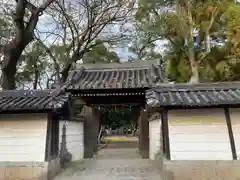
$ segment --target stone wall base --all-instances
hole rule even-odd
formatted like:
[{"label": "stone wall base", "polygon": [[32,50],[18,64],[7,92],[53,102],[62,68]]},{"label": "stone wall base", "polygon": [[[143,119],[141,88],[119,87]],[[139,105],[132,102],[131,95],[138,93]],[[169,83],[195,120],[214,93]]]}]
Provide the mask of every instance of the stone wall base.
[{"label": "stone wall base", "polygon": [[164,160],[163,163],[162,169],[162,173],[164,177],[163,179],[168,180],[240,180],[240,161],[236,160],[235,161],[231,160],[227,161],[204,161],[206,160],[200,161],[194,161],[196,160],[186,161],[182,160],[176,161],[171,161]]},{"label": "stone wall base", "polygon": [[49,180],[53,178],[60,170],[60,161],[57,157],[57,159],[52,160],[49,162],[0,162],[0,180]]}]

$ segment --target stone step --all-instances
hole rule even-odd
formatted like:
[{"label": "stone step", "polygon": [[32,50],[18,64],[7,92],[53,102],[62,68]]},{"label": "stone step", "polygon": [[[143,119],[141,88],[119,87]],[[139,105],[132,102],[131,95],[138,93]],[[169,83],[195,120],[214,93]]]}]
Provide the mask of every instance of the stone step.
[{"label": "stone step", "polygon": [[138,146],[138,142],[110,142],[112,143],[107,143],[105,147],[108,148],[137,148]]},{"label": "stone step", "polygon": [[[149,167],[149,164],[151,164],[150,160],[146,159],[128,159],[130,158],[124,159],[103,159],[99,158],[95,159],[85,159],[81,160],[80,166],[81,164],[85,164],[83,165],[87,167],[90,165],[88,164],[92,164],[96,163],[96,159],[100,165],[101,164],[102,165],[97,168],[111,169],[112,168],[122,168],[133,167],[144,168]],[[80,164],[76,164],[77,167]],[[96,167],[97,166],[93,167],[96,168]],[[125,163],[128,162],[127,164]]]},{"label": "stone step", "polygon": [[111,159],[109,160],[114,159],[116,160],[121,159],[132,159],[136,160],[138,159],[142,160],[141,159],[138,153],[138,149],[136,148],[118,148],[112,149],[114,148],[105,148],[103,149],[102,149],[97,153],[96,158],[99,159]]}]

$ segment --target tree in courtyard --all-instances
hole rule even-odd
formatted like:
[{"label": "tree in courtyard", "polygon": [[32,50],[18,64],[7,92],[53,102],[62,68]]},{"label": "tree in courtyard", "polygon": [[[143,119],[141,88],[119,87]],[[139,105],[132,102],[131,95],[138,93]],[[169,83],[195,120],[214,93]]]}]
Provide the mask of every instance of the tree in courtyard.
[{"label": "tree in courtyard", "polygon": [[[81,1],[79,0],[69,1],[47,0],[42,3],[35,4],[25,0],[16,0],[15,4],[13,4],[9,4],[11,12],[7,12],[5,6],[2,6],[1,12],[5,17],[1,19],[7,19],[10,23],[11,27],[11,31],[9,39],[1,43],[0,49],[1,55],[1,66],[2,70],[1,79],[1,84],[3,89],[15,89],[15,78],[17,71],[18,62],[26,58],[20,58],[24,51],[28,45],[31,47],[30,43],[35,39],[43,46],[48,54],[48,57],[53,61],[48,64],[51,64],[52,68],[51,72],[52,74],[50,78],[60,83],[64,82],[68,76],[68,72],[78,60],[82,60],[84,54],[88,52],[98,45],[104,43],[112,44],[124,39],[123,30],[123,26],[129,18],[135,1],[126,1],[122,0],[114,1],[109,0],[105,1],[95,0],[87,1],[85,0]],[[42,14],[47,11],[42,18],[45,25],[40,25],[37,29],[36,27]],[[114,54],[112,52],[112,57],[116,58]],[[117,29],[117,31],[112,31],[112,29]],[[46,40],[42,39],[47,36]],[[45,31],[47,27],[49,29]],[[12,19],[8,17],[13,17]]]},{"label": "tree in courtyard", "polygon": [[202,69],[208,62],[209,58],[213,56],[216,51],[212,51],[212,42],[215,40],[225,43],[226,37],[227,17],[226,15],[229,9],[235,2],[231,0],[213,1],[185,1],[187,0],[179,1],[151,1],[151,3],[144,0],[141,0],[140,3],[136,18],[141,26],[142,32],[153,35],[151,37],[157,37],[168,40],[167,55],[165,58],[173,58],[171,59],[166,59],[170,67],[175,70],[175,74],[169,73],[173,77],[178,77],[179,74],[185,75],[178,71],[179,65],[183,66],[181,72],[190,72],[182,79],[188,79],[187,81],[194,83],[199,82]]},{"label": "tree in courtyard", "polygon": [[103,125],[107,127],[115,128],[126,127],[131,128],[131,130],[135,133],[138,127],[138,123],[137,121],[140,114],[140,109],[138,108],[117,108],[115,109],[110,109],[103,111],[102,112]]},{"label": "tree in courtyard", "polygon": [[132,40],[129,45],[129,51],[134,55],[130,57],[132,61],[139,60],[157,60],[162,59],[162,56],[157,46],[157,41],[163,38],[159,37],[158,36],[151,33],[146,32],[136,23],[134,31],[133,30]]},{"label": "tree in courtyard", "polygon": [[3,89],[15,89],[15,77],[17,70],[17,64],[21,56],[23,51],[29,44],[29,43],[33,41],[34,37],[34,31],[39,20],[39,18],[43,13],[50,5],[57,0],[49,0],[43,1],[43,3],[39,5],[36,5],[26,0],[16,0],[15,7],[12,12],[7,13],[5,5],[7,2],[2,4],[2,10],[5,16],[3,19],[11,19],[8,17],[12,17],[12,24],[14,24],[13,32],[11,32],[11,36],[7,41],[1,42],[0,46],[1,60],[1,68],[2,72],[1,77],[1,85]]},{"label": "tree in courtyard", "polygon": [[[52,81],[51,72],[54,68],[54,65],[48,55],[45,50],[46,50],[38,40],[32,44],[31,48],[27,48],[22,54],[18,64],[17,69],[16,80],[17,88],[31,88],[36,89],[41,88],[50,88]],[[120,60],[116,52],[109,50],[104,44],[100,44],[94,47],[88,52],[82,57],[83,63],[106,63],[119,62]],[[55,46],[55,50],[60,52],[56,52],[57,57],[54,57],[60,59],[64,56],[64,51],[62,51],[61,46],[59,47]]]},{"label": "tree in courtyard", "polygon": [[[81,60],[86,62],[87,61],[93,62],[92,59],[95,56],[102,57],[101,62],[105,57],[100,54],[100,49],[104,50],[103,54],[107,54],[107,58],[111,57],[113,61],[119,61],[115,53],[106,50],[105,44],[112,45],[124,40],[126,37],[124,33],[124,26],[130,17],[135,1],[131,1],[119,0],[115,1],[109,0],[104,1],[94,0],[89,1],[85,0],[82,1],[76,0],[74,6],[71,4],[63,6],[60,4],[54,8],[50,14],[53,21],[56,25],[56,31],[48,33],[58,41],[54,45],[48,44],[38,39],[46,50],[52,60],[54,69],[54,78],[57,83],[61,83],[65,82],[68,76],[68,72],[73,68],[75,64],[80,63]],[[38,34],[45,33],[38,30]],[[97,54],[93,52],[97,50]]]},{"label": "tree in courtyard", "polygon": [[42,89],[44,85],[44,77],[49,69],[48,65],[48,61],[45,50],[41,47],[37,41],[33,43],[31,48],[27,48],[23,53],[20,58],[17,65],[16,82],[17,87],[26,88],[36,89],[40,88]]}]

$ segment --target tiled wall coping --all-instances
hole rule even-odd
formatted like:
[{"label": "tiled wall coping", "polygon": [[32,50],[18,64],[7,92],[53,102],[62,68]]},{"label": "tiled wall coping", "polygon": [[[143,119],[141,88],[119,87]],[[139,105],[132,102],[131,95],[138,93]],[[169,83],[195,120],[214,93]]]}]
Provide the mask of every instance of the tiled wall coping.
[{"label": "tiled wall coping", "polygon": [[164,159],[164,168],[175,167],[182,166],[180,167],[185,167],[202,166],[206,167],[207,166],[214,166],[212,165],[219,166],[240,166],[240,160],[168,160]]},{"label": "tiled wall coping", "polygon": [[22,162],[14,162],[8,161],[10,162],[0,162],[0,168],[3,167],[43,167],[41,168],[47,167],[49,163],[47,162],[28,162],[30,161]]}]

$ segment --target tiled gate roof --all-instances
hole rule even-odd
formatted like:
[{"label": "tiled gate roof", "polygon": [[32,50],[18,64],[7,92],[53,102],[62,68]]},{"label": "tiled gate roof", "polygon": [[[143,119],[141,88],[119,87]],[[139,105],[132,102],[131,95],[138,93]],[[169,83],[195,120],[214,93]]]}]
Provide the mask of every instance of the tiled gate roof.
[{"label": "tiled gate roof", "polygon": [[4,91],[0,91],[0,111],[24,111],[24,110],[28,111],[49,110],[58,109],[63,107],[65,103],[69,100],[69,94],[63,92],[63,93],[59,90],[8,90]]},{"label": "tiled gate roof", "polygon": [[229,105],[233,105],[240,104],[240,82],[223,82],[221,83],[206,83],[190,85],[191,84],[164,84],[152,89],[148,90],[146,93],[146,97],[148,106],[171,107],[190,107],[197,106],[201,107],[210,106]]},{"label": "tiled gate roof", "polygon": [[78,69],[74,70],[69,73],[69,77],[67,81],[69,84],[68,89],[104,89],[127,88],[138,88],[151,87],[158,83],[162,82],[163,78],[162,69],[160,65],[153,64],[149,63],[142,64],[138,63],[124,63],[120,64],[114,63],[109,64],[103,64],[85,65]]}]

